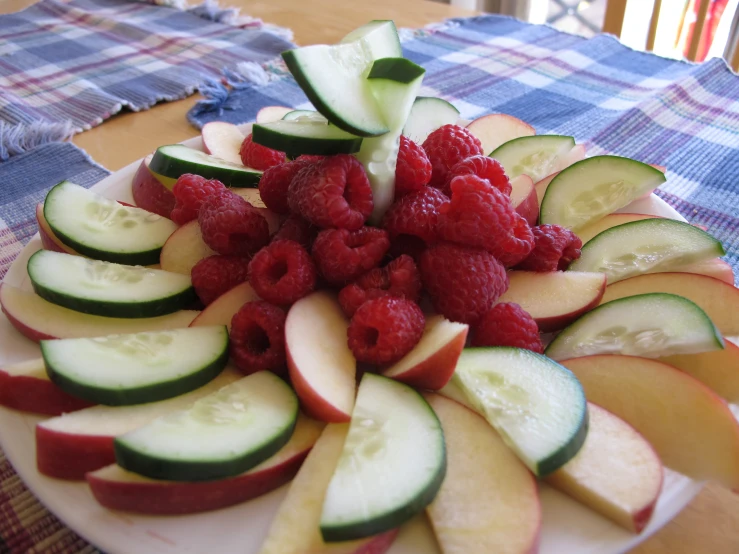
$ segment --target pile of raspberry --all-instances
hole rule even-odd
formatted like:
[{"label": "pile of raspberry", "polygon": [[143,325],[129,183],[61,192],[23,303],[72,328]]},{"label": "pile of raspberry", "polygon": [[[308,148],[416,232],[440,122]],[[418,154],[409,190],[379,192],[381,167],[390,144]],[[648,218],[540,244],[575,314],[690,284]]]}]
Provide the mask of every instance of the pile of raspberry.
[{"label": "pile of raspberry", "polygon": [[431,133],[421,146],[401,136],[396,170],[395,201],[381,219],[370,224],[374,208],[372,190],[363,166],[351,155],[300,156],[290,161],[285,154],[254,143],[248,135],[240,150],[244,164],[265,170],[259,184],[260,197],[269,210],[283,218],[279,228],[271,236],[263,213],[220,183],[191,175],[181,176],[173,190],[177,203],[171,217],[179,225],[197,219],[205,242],[216,254],[198,262],[192,270],[193,284],[203,304],[209,304],[234,287],[248,281],[260,299],[246,303],[232,319],[231,354],[235,364],[246,374],[261,370],[285,371],[284,324],[290,305],[317,289],[333,289],[349,322],[346,341],[358,362],[385,367],[407,355],[423,336],[426,313],[435,312],[471,326],[470,343],[474,346],[514,346],[544,352],[536,322],[519,305],[497,301],[508,290],[508,268],[542,272],[563,270],[580,255],[581,242],[571,231],[555,225],[530,226],[511,204],[511,183],[500,164],[483,153],[480,141],[462,126],[446,125]]}]

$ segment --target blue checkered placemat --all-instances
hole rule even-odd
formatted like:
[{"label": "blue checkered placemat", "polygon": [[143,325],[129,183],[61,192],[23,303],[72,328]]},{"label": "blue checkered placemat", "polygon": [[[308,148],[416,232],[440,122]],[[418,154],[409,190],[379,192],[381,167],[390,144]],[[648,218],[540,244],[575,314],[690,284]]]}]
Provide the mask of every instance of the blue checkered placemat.
[{"label": "blue checkered placemat", "polygon": [[[467,19],[457,19],[425,30],[402,32],[405,56],[427,69],[421,94],[444,97],[460,109],[462,116],[471,119],[487,113],[509,113],[536,127],[537,133],[569,134],[587,145],[588,155],[611,153],[667,166],[668,180],[657,193],[693,223],[704,225],[725,244],[730,261],[739,275],[739,78],[718,58],[699,65],[664,58],[629,49],[610,36],[603,35],[589,39],[567,34],[546,26],[528,24],[511,18],[491,15]],[[226,74],[228,87],[214,80],[201,89],[208,98],[190,110],[189,119],[197,128],[208,121],[221,120],[240,123],[252,120],[259,108],[269,105],[307,106],[305,97],[279,60],[273,60],[254,75]]]}]

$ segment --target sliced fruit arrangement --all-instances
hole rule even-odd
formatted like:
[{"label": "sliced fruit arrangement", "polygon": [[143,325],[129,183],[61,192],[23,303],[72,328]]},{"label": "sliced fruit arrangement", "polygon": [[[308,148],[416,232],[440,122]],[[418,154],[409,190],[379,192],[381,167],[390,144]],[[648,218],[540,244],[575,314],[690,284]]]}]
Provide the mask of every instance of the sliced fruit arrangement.
[{"label": "sliced fruit arrangement", "polygon": [[189,276],[193,267],[201,260],[217,253],[204,242],[201,228],[195,219],[183,225],[173,232],[163,245],[160,256],[160,265],[162,269],[171,272],[184,274]]},{"label": "sliced fruit arrangement", "polygon": [[513,178],[523,174],[528,175],[535,183],[557,170],[557,158],[566,154],[575,146],[574,137],[553,135],[537,135],[535,136],[524,136],[509,141],[496,148],[489,155],[500,162],[503,166],[508,177]]},{"label": "sliced fruit arrangement", "polygon": [[283,120],[261,124],[255,124],[253,128],[253,140],[259,144],[269,148],[285,152],[289,157],[293,158],[303,154],[314,155],[352,154],[358,152],[363,142],[362,138],[353,135],[333,125],[329,126],[325,122],[302,118],[293,120]]},{"label": "sliced fruit arrangement", "polygon": [[576,234],[581,240],[585,244],[604,231],[628,223],[649,219],[653,219],[657,217],[653,215],[632,213],[612,213],[592,223],[577,230]]},{"label": "sliced fruit arrangement", "polygon": [[694,354],[682,354],[663,357],[658,360],[684,371],[709,387],[728,402],[733,403],[739,403],[739,346],[726,339],[724,349]]},{"label": "sliced fruit arrangement", "polygon": [[216,121],[207,123],[203,127],[201,133],[204,149],[206,153],[236,165],[243,165],[239,152],[245,136],[237,126],[229,123]]},{"label": "sliced fruit arrangement", "polygon": [[[488,156],[499,147],[508,142],[523,137],[536,135],[535,129],[530,125],[512,116],[505,114],[490,114],[478,118],[468,124],[466,128],[476,137],[480,140],[483,152]],[[453,123],[456,121],[451,121],[448,123]]]},{"label": "sliced fruit arrangement", "polygon": [[173,180],[163,183],[165,186],[176,181],[182,174],[195,174],[208,179],[217,179],[227,186],[234,187],[257,187],[263,171],[246,167],[221,158],[180,144],[160,146],[155,152],[149,165],[150,171]]},{"label": "sliced fruit arrangement", "polygon": [[170,183],[170,188],[168,188],[162,183],[169,179],[160,176],[156,176],[149,168],[153,154],[143,159],[133,178],[131,188],[132,196],[136,206],[148,211],[167,218],[171,218],[171,213],[175,205],[175,198],[170,189],[174,182]]}]

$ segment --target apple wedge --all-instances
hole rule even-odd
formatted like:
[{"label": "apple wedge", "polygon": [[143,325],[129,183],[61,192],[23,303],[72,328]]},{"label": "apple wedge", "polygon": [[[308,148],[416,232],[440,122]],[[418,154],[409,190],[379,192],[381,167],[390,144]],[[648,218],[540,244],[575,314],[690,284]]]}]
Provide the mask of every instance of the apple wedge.
[{"label": "apple wedge", "polygon": [[700,275],[704,275],[718,279],[730,285],[734,285],[735,280],[732,266],[727,262],[719,258],[710,259],[682,266],[675,267],[672,271],[676,272],[691,273]]},{"label": "apple wedge", "polygon": [[554,169],[553,173],[561,171],[565,169],[571,165],[584,159],[586,154],[586,148],[584,144],[576,144],[570,151],[558,157],[555,162],[553,169]]},{"label": "apple wedge", "polygon": [[44,249],[52,251],[77,255],[81,255],[60,241],[46,221],[43,211],[43,204],[39,203],[36,207],[35,211],[41,242]]},{"label": "apple wedge", "polygon": [[706,276],[687,273],[665,273],[640,275],[611,284],[607,288],[600,303],[604,303],[626,297],[655,292],[661,292],[673,294],[689,299],[703,309],[723,335],[728,336],[739,335],[739,289],[720,280]]},{"label": "apple wedge", "polygon": [[[257,208],[267,208],[261,198],[258,188],[252,188],[240,187],[238,188],[231,188],[230,190]],[[264,214],[270,228],[270,233],[272,233],[272,227],[273,223],[269,220],[271,216]],[[278,219],[280,216],[270,211],[268,212]]]},{"label": "apple wedge", "polygon": [[595,222],[579,230],[576,234],[584,244],[600,233],[613,227],[627,223],[658,217],[653,215],[630,213],[615,213],[610,214]]},{"label": "apple wedge", "polygon": [[89,402],[72,396],[62,390],[49,380],[42,357],[28,361],[10,365],[6,365],[0,369],[0,405],[16,410],[44,415],[57,416],[63,413],[76,411],[93,405]]},{"label": "apple wedge", "polygon": [[397,534],[397,529],[369,538],[343,542],[327,543],[323,541],[319,528],[322,507],[328,486],[340,458],[349,428],[348,424],[330,424],[324,430],[290,485],[289,489],[273,520],[259,554],[383,554],[389,549]]},{"label": "apple wedge", "polygon": [[739,489],[739,425],[725,401],[706,386],[686,373],[659,361],[631,356],[597,355],[566,360],[560,363],[572,371],[581,383],[589,400],[612,412],[631,425],[652,444],[665,465],[696,480],[713,480],[733,490]]},{"label": "apple wedge", "polygon": [[293,108],[282,106],[267,106],[260,109],[256,114],[255,121],[260,124],[273,122],[281,120],[286,114],[295,110]]},{"label": "apple wedge", "polygon": [[294,431],[288,443],[274,455],[251,470],[232,478],[203,482],[164,481],[147,478],[128,471],[114,464],[87,474],[86,479],[96,500],[102,505],[109,509],[154,515],[180,515],[215,510],[250,500],[278,488],[292,479],[320,435],[324,425],[299,414]]},{"label": "apple wedge", "polygon": [[659,361],[673,366],[689,374],[710,388],[729,403],[739,404],[739,347],[726,339],[724,349],[696,354],[677,355],[660,358]]},{"label": "apple wedge", "polygon": [[535,189],[537,196],[538,201],[540,206],[543,199],[547,189],[552,180],[557,176],[559,172],[554,172],[535,183]]},{"label": "apple wedge", "polygon": [[547,483],[628,530],[639,534],[649,522],[662,489],[663,477],[662,462],[650,444],[632,427],[606,410],[589,402],[589,430],[584,444],[576,456],[564,466],[546,478]]},{"label": "apple wedge", "polygon": [[511,192],[511,202],[516,211],[532,226],[536,225],[539,214],[539,205],[533,181],[528,175],[520,175],[511,180],[512,191]]},{"label": "apple wedge", "polygon": [[259,300],[259,297],[248,282],[243,282],[220,296],[205,308],[190,324],[191,327],[200,326],[226,325],[230,332],[232,318],[239,310],[242,306],[248,302]]},{"label": "apple wedge", "polygon": [[206,123],[201,130],[201,135],[205,152],[212,155],[235,164],[243,165],[240,154],[240,149],[245,137],[244,135],[236,125],[226,122],[217,121]]},{"label": "apple wedge", "polygon": [[417,388],[435,390],[440,389],[446,385],[453,373],[460,355],[464,347],[468,332],[468,325],[449,321],[441,315],[434,315],[426,319],[424,334],[418,343],[407,355],[384,371],[383,375],[405,383]]},{"label": "apple wedge", "polygon": [[488,155],[504,143],[517,138],[535,135],[535,129],[530,125],[515,117],[505,114],[498,113],[486,115],[476,119],[467,125],[467,130],[480,140],[484,154]]},{"label": "apple wedge", "polygon": [[106,317],[81,313],[53,304],[30,292],[2,283],[0,287],[0,306],[11,324],[23,335],[33,341],[60,338],[84,338],[149,331],[167,330],[187,327],[200,312],[192,310],[182,310],[159,317],[131,319]]},{"label": "apple wedge", "polygon": [[518,304],[533,317],[542,332],[556,331],[565,327],[584,313],[598,305],[606,289],[606,276],[601,273],[573,272],[546,272],[510,271],[509,276],[509,289],[499,298],[499,302],[512,302]]},{"label": "apple wedge", "polygon": [[482,417],[460,404],[437,394],[427,393],[425,397],[442,423],[447,449],[447,472],[440,491],[426,510],[434,532],[444,554],[494,553],[499,554],[534,554],[538,549],[541,520],[541,509],[536,481],[526,467],[506,445],[497,433]]},{"label": "apple wedge", "polygon": [[193,220],[175,230],[163,245],[160,255],[160,264],[162,269],[168,271],[190,275],[192,269],[200,260],[217,253],[203,242],[202,233],[197,220]]},{"label": "apple wedge", "polygon": [[289,309],[285,325],[285,340],[288,368],[291,381],[306,414],[322,421],[337,423],[350,421],[356,394],[356,361],[347,345],[347,334],[348,322],[335,296],[322,290],[302,298]]},{"label": "apple wedge", "polygon": [[36,455],[38,472],[48,476],[68,480],[83,480],[86,473],[114,463],[115,459],[113,444],[114,438],[147,424],[158,417],[187,408],[197,400],[243,377],[244,376],[229,367],[212,381],[200,388],[180,396],[162,401],[130,406],[113,407],[98,405],[40,422],[36,427]]},{"label": "apple wedge", "polygon": [[134,201],[137,206],[146,210],[157,214],[163,217],[170,218],[172,210],[175,205],[175,198],[171,190],[165,187],[149,170],[149,163],[153,155],[150,155],[143,159],[133,178],[131,188]]}]

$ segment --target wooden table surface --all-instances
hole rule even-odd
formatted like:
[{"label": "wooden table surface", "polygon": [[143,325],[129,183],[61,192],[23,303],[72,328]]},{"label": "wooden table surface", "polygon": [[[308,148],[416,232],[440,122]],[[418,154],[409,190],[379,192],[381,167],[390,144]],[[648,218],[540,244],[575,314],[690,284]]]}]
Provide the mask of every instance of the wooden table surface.
[{"label": "wooden table surface", "polygon": [[[468,11],[446,5],[420,0],[373,0],[366,2],[355,0],[274,0],[253,2],[248,0],[221,0],[222,5],[241,6],[243,13],[259,17],[268,22],[291,28],[295,34],[295,41],[302,45],[337,41],[349,30],[373,19],[393,19],[399,27],[417,27],[449,17],[472,15]],[[88,152],[95,160],[111,170],[116,170],[150,153],[159,145],[178,142],[196,135],[197,131],[185,120],[185,114],[198,98],[194,96],[184,100],[156,105],[153,109],[138,113],[121,113],[99,126],[76,136],[73,141]],[[739,496],[710,484],[670,523],[640,546],[632,550],[632,554],[739,554]],[[0,13],[15,11],[31,4],[34,0],[0,0]]]}]

